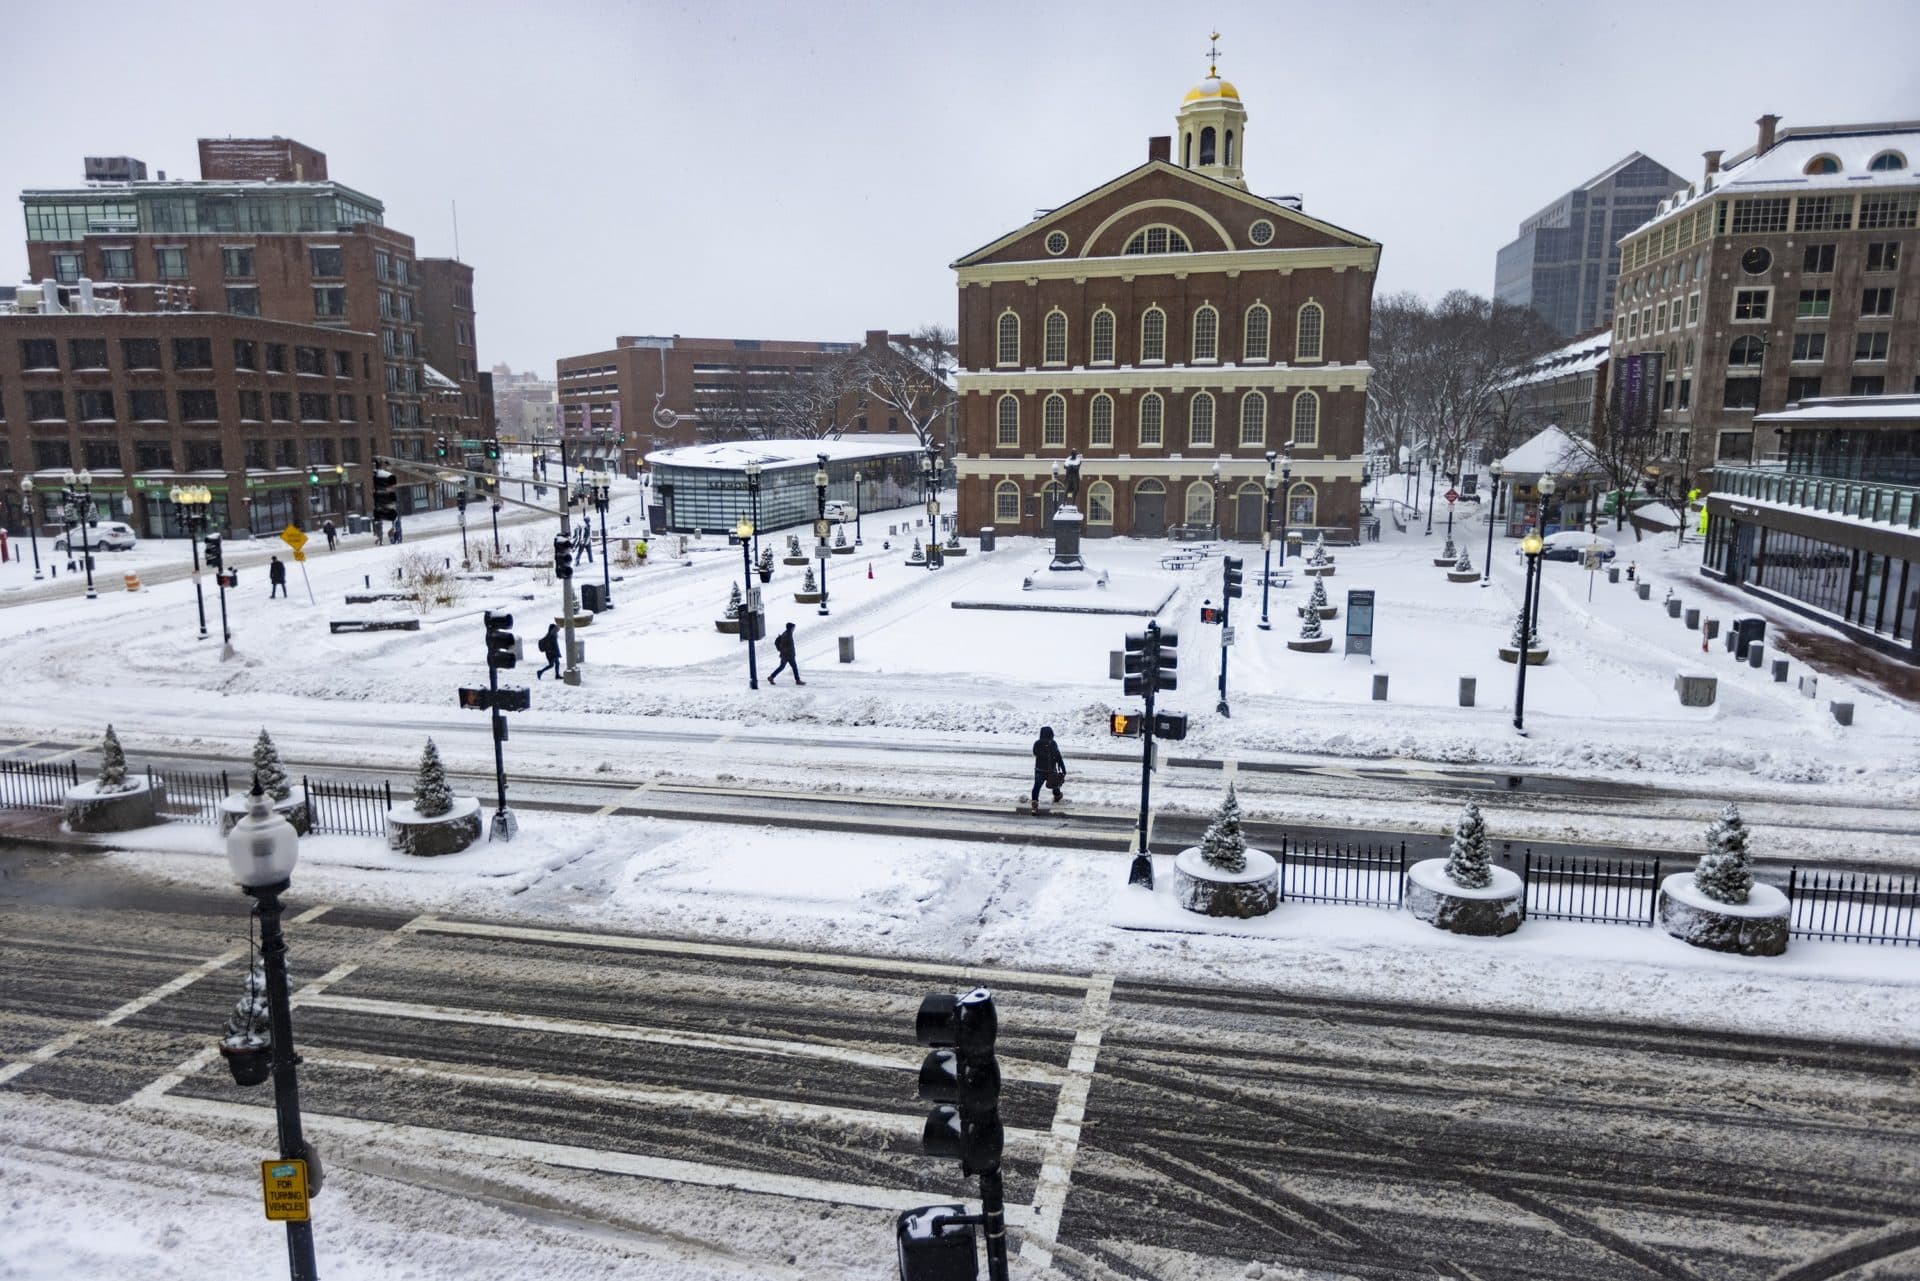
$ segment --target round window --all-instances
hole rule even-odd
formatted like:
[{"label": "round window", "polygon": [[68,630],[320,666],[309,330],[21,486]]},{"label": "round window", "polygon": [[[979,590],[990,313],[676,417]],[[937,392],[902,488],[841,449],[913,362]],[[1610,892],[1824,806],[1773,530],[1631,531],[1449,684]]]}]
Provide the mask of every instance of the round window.
[{"label": "round window", "polygon": [[1763,246],[1755,246],[1746,250],[1741,259],[1742,268],[1747,274],[1756,275],[1765,273],[1771,266],[1773,259],[1771,252]]},{"label": "round window", "polygon": [[1065,232],[1056,230],[1049,233],[1045,239],[1045,246],[1048,254],[1057,255],[1064,253],[1068,247],[1068,238]]},{"label": "round window", "polygon": [[1270,243],[1274,239],[1275,230],[1272,221],[1261,219],[1254,222],[1249,229],[1249,239],[1256,245],[1264,246]]}]

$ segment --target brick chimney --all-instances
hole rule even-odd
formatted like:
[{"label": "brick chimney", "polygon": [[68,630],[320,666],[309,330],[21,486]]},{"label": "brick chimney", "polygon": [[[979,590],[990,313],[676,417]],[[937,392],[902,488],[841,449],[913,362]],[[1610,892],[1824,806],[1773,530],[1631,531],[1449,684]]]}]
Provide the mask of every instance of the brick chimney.
[{"label": "brick chimney", "polygon": [[1150,136],[1148,140],[1148,162],[1158,161],[1171,163],[1171,136]]},{"label": "brick chimney", "polygon": [[1762,155],[1771,149],[1775,143],[1776,128],[1781,118],[1774,114],[1765,114],[1756,121],[1759,131],[1756,155]]},{"label": "brick chimney", "polygon": [[1720,172],[1723,149],[1715,149],[1702,152],[1705,163],[1704,167],[1703,190],[1711,191],[1714,186],[1714,178]]}]

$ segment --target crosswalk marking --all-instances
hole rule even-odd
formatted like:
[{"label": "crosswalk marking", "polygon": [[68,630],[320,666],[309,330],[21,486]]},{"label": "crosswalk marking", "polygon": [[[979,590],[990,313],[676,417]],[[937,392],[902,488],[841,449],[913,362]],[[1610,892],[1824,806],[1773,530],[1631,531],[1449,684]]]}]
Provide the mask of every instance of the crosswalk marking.
[{"label": "crosswalk marking", "polygon": [[1102,973],[1089,982],[1065,1076],[1058,1095],[1055,1115],[1037,1183],[1032,1224],[1026,1231],[1020,1257],[1044,1268],[1050,1266],[1052,1257],[1046,1247],[1057,1240],[1065,1203],[1070,1187],[1089,1094],[1110,1006],[1116,976]]}]

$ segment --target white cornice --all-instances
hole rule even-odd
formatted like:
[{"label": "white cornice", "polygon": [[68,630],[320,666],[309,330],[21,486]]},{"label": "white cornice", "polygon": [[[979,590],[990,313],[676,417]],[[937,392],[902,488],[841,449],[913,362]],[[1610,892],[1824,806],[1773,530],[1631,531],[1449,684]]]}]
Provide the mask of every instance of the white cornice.
[{"label": "white cornice", "polygon": [[959,394],[997,395],[1003,392],[1073,392],[1155,390],[1181,392],[1191,389],[1230,392],[1240,390],[1341,389],[1364,390],[1371,371],[1367,364],[1350,365],[1276,366],[1195,366],[1041,369],[961,372],[955,380]]},{"label": "white cornice", "polygon": [[959,286],[1015,280],[1029,281],[1070,279],[1077,283],[1096,278],[1174,275],[1181,276],[1217,272],[1237,275],[1250,272],[1271,271],[1282,274],[1313,269],[1376,271],[1379,255],[1379,246],[1325,246],[1317,247],[1253,249],[1156,255],[1127,255],[1086,258],[1052,258],[990,263],[955,268]]},{"label": "white cornice", "polygon": [[[1082,483],[1147,476],[1210,478],[1215,461],[1219,462],[1221,484],[1264,479],[1268,471],[1264,458],[1238,458],[1230,456],[1128,457],[1091,453],[1082,455]],[[953,462],[958,477],[1022,477],[1051,478],[1051,468],[1061,460],[1057,457],[958,455]],[[1365,472],[1364,459],[1303,458],[1295,454],[1291,462],[1291,480],[1313,482],[1363,479]]]}]

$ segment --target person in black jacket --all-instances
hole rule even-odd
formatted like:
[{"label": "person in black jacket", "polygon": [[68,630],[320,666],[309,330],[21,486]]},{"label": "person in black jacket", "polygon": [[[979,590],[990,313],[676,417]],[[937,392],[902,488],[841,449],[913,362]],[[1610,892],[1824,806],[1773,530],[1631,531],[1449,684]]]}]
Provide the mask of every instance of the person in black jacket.
[{"label": "person in black jacket", "polygon": [[1034,778],[1030,801],[1030,813],[1039,814],[1039,794],[1043,785],[1051,788],[1054,803],[1063,801],[1062,788],[1066,773],[1064,759],[1051,726],[1043,726],[1032,748],[1034,759]]},{"label": "person in black jacket", "polygon": [[277,595],[284,598],[287,594],[286,583],[286,569],[284,564],[277,556],[273,556],[270,561],[269,569],[270,589],[270,599]]},{"label": "person in black jacket", "polygon": [[775,637],[774,646],[781,662],[767,679],[770,686],[781,671],[792,669],[795,685],[805,685],[800,675],[795,655],[794,623],[788,622],[783,631]]},{"label": "person in black jacket", "polygon": [[560,630],[558,624],[550,624],[548,631],[538,642],[538,648],[546,660],[536,674],[536,679],[541,679],[550,668],[558,679],[562,677],[560,662]]}]

